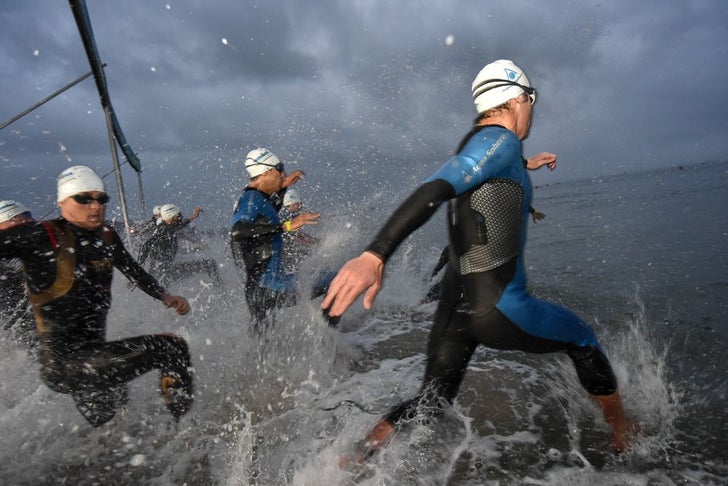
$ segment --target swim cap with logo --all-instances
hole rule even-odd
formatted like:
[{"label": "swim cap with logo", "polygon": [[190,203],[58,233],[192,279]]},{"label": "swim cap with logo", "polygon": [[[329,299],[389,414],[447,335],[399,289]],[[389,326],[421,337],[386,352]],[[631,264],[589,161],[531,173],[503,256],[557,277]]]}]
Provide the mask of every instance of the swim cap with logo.
[{"label": "swim cap with logo", "polygon": [[161,207],[160,212],[160,218],[165,221],[172,220],[177,215],[181,214],[181,210],[177,206],[173,204],[166,204]]},{"label": "swim cap with logo", "polygon": [[253,178],[258,176],[274,168],[280,164],[280,160],[271,152],[265,148],[258,148],[253,150],[252,150],[247,154],[245,162],[245,167],[250,177]]},{"label": "swim cap with logo", "polygon": [[520,95],[525,92],[535,100],[535,90],[532,89],[528,78],[522,70],[510,60],[496,60],[482,68],[472,83],[472,94],[477,111],[481,114],[490,109],[499,106],[507,101]]},{"label": "swim cap with logo", "polygon": [[0,202],[0,223],[3,223],[9,220],[18,215],[26,213],[30,216],[30,211],[22,204],[18,202],[11,200],[4,200]]}]

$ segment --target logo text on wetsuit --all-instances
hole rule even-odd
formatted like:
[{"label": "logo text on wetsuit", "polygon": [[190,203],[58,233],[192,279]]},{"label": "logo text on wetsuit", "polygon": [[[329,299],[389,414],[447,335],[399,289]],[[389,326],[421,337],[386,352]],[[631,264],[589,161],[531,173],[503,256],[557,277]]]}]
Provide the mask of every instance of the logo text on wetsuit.
[{"label": "logo text on wetsuit", "polygon": [[[485,155],[479,162],[472,170],[473,173],[476,173],[481,170],[486,163],[506,140],[509,135],[504,133],[486,150]],[[466,174],[465,178],[467,183],[470,181],[470,175]]]}]

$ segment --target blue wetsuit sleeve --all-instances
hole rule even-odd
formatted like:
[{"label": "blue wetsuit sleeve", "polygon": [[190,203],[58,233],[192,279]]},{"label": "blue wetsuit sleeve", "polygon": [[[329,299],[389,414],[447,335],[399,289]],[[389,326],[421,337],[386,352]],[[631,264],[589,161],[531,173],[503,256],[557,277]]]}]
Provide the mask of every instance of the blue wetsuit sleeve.
[{"label": "blue wetsuit sleeve", "polygon": [[441,204],[454,197],[455,193],[453,186],[440,178],[423,184],[408,197],[391,216],[367,248],[367,250],[378,255],[386,262],[399,245],[408,235],[428,221]]},{"label": "blue wetsuit sleeve", "polygon": [[428,182],[440,179],[449,183],[454,189],[457,197],[477,187],[487,180],[502,172],[503,168],[511,163],[512,154],[514,149],[520,153],[521,143],[513,132],[499,127],[487,127],[472,137],[459,153],[453,157],[433,175],[427,179]]}]

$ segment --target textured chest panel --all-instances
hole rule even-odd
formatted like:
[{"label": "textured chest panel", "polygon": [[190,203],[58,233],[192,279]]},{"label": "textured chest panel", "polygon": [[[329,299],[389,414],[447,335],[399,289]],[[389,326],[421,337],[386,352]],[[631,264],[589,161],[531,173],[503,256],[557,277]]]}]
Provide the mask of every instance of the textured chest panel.
[{"label": "textured chest panel", "polygon": [[470,200],[470,207],[474,212],[479,225],[480,242],[472,245],[460,258],[459,265],[461,274],[465,274],[488,271],[498,267],[515,257],[519,253],[521,230],[521,218],[524,196],[521,186],[515,181],[508,179],[494,179],[488,181],[472,193]]}]

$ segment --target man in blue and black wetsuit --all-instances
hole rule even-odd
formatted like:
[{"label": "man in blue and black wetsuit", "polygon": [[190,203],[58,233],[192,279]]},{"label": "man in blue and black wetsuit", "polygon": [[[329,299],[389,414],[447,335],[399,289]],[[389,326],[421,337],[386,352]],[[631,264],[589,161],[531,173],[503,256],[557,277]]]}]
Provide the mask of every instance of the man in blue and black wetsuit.
[{"label": "man in blue and black wetsuit", "polygon": [[612,432],[612,446],[617,452],[626,448],[632,429],[624,414],[613,371],[592,329],[571,311],[551,303],[533,298],[528,292],[523,258],[533,188],[522,155],[522,140],[528,136],[536,93],[523,71],[511,61],[499,60],[485,66],[472,83],[473,98],[479,115],[474,126],[461,143],[454,156],[422,185],[396,210],[362,255],[348,262],[333,281],[321,307],[331,315],[340,316],[364,290],[364,306],[369,309],[381,286],[384,264],[403,240],[432,216],[441,204],[448,202],[449,262],[443,282],[443,293],[436,312],[428,343],[426,368],[422,388],[418,396],[395,407],[371,430],[358,454],[361,460],[377,450],[391,437],[398,423],[412,417],[419,403],[427,409],[437,409],[441,401],[452,402],[456,396],[469,362],[477,346],[481,344],[496,349],[518,350],[535,353],[565,352],[572,360],[581,383],[600,406]]},{"label": "man in blue and black wetsuit", "polygon": [[245,167],[251,179],[235,206],[231,232],[231,247],[236,265],[246,271],[245,294],[252,320],[252,330],[261,332],[274,321],[273,311],[277,308],[296,305],[296,274],[286,274],[283,265],[283,233],[296,231],[303,226],[317,223],[320,215],[312,212],[303,212],[288,220],[280,221],[278,214],[281,208],[283,191],[303,177],[303,172],[299,170],[287,175],[281,162],[273,153],[262,147],[249,152],[245,161]]},{"label": "man in blue and black wetsuit", "polygon": [[177,419],[190,409],[193,399],[193,381],[189,350],[184,338],[170,334],[151,334],[113,341],[105,340],[107,314],[111,304],[111,288],[115,267],[146,293],[184,316],[189,310],[189,304],[183,297],[171,295],[130,256],[114,229],[105,222],[105,206],[109,199],[102,180],[91,168],[76,166],[63,171],[58,178],[58,203],[62,217],[53,220],[25,223],[0,232],[0,258],[19,258],[22,262],[26,277],[28,295],[33,307],[40,341],[38,352],[41,379],[53,391],[71,395],[84,418],[95,427],[111,419],[126,400],[126,382],[154,369],[160,372],[160,390],[169,412]]}]

